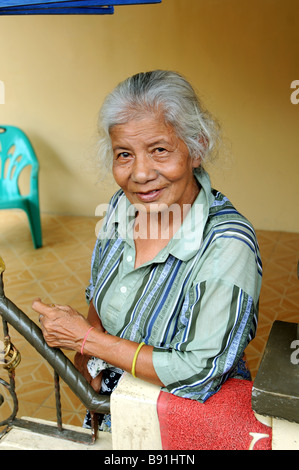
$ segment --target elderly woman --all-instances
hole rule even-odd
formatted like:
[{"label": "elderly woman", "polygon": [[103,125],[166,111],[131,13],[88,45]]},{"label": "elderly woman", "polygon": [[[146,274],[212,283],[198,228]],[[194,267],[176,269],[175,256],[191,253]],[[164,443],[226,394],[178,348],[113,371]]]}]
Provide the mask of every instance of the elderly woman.
[{"label": "elderly woman", "polygon": [[39,314],[44,337],[49,345],[77,351],[76,364],[97,390],[108,393],[123,371],[160,386],[164,391],[203,402],[216,392],[228,377],[236,377],[242,370],[244,349],[255,335],[261,282],[261,262],[255,233],[251,225],[221,192],[211,189],[210,179],[203,166],[212,155],[218,143],[217,127],[208,113],[204,111],[191,85],[179,74],[167,71],[155,71],[136,75],[119,84],[106,99],[100,113],[101,140],[100,149],[102,158],[112,163],[113,175],[120,189],[111,199],[92,257],[91,278],[86,294],[89,307],[87,319],[70,307],[61,305],[49,306],[37,299],[32,306]]}]

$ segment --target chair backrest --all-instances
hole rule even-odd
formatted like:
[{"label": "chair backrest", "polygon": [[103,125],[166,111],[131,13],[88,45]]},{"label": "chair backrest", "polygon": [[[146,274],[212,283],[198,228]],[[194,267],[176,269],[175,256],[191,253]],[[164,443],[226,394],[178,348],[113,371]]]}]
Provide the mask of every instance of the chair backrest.
[{"label": "chair backrest", "polygon": [[20,196],[19,181],[19,177],[23,169],[29,165],[31,166],[30,185],[30,193],[37,191],[37,179],[39,164],[31,143],[25,133],[20,129],[14,126],[0,125],[0,199]]}]

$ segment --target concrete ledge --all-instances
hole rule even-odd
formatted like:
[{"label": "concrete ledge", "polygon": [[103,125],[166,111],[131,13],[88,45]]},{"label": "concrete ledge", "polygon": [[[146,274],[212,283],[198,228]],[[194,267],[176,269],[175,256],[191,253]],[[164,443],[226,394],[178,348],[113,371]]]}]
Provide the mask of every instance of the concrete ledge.
[{"label": "concrete ledge", "polygon": [[231,379],[224,384],[221,390],[204,404],[192,400],[179,397],[161,391],[160,387],[133,378],[130,374],[125,373],[111,397],[112,450],[168,450],[225,449],[229,450],[238,449],[271,449],[271,427],[260,423],[254,416],[251,406],[251,398],[252,382]]},{"label": "concrete ledge", "polygon": [[272,418],[272,428],[273,432],[272,437],[272,450],[299,450],[299,424],[280,419],[276,419]]},{"label": "concrete ledge", "polygon": [[111,409],[112,437],[113,450],[162,450],[159,422],[157,412],[157,402],[160,391],[160,387],[154,385],[143,381],[139,379],[134,379],[131,374],[125,373],[122,377],[116,390],[112,393],[110,405]]}]

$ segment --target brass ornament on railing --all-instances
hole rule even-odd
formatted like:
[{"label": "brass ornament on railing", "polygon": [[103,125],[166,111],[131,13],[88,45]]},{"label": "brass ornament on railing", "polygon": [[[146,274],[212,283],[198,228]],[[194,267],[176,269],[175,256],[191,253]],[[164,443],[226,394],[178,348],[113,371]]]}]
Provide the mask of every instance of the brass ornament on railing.
[{"label": "brass ornament on railing", "polygon": [[4,348],[3,357],[1,357],[0,361],[0,365],[2,365],[2,367],[12,373],[19,364],[21,360],[21,355],[20,353],[10,341],[9,337],[5,337],[4,340]]},{"label": "brass ornament on railing", "polygon": [[[21,360],[21,356],[19,352],[11,342],[9,336],[4,337],[4,343],[0,340],[0,366],[7,370],[11,372],[18,366]],[[0,277],[5,270],[5,265],[4,261],[0,255]]]},{"label": "brass ornament on railing", "polygon": [[5,265],[4,261],[0,255],[0,276],[5,270]]}]

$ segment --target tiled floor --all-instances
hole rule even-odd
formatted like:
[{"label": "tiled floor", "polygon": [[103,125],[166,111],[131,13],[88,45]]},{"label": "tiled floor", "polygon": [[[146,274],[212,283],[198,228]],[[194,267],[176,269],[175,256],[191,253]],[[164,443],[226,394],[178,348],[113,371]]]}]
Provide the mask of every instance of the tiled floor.
[{"label": "tiled floor", "polygon": [[[37,323],[37,316],[31,309],[32,300],[37,296],[49,303],[53,302],[72,305],[83,314],[87,313],[84,291],[89,278],[90,259],[95,239],[96,218],[66,217],[42,214],[44,245],[39,251],[33,249],[26,215],[19,211],[0,211],[0,253],[6,264],[4,279],[6,296],[16,304],[32,319]],[[294,322],[299,322],[299,281],[297,277],[297,264],[299,257],[299,234],[292,233],[257,231],[264,268],[263,284],[260,302],[260,316],[257,336],[248,347],[246,352],[253,378],[256,374],[272,323],[276,319]],[[21,353],[22,360],[16,371],[16,388],[19,401],[18,417],[29,416],[56,421],[55,395],[53,381],[53,370],[39,355],[11,326],[10,333],[12,341]],[[81,425],[85,412],[85,408],[61,380],[62,420],[67,424]],[[7,398],[0,409],[0,421],[9,415],[11,403],[5,387],[1,387],[0,394]],[[0,369],[0,377],[7,380],[4,369]],[[0,325],[0,339],[4,338]],[[73,354],[66,353],[71,359]]]}]

